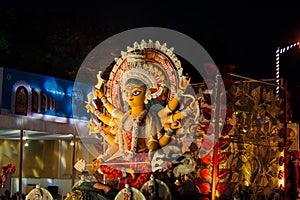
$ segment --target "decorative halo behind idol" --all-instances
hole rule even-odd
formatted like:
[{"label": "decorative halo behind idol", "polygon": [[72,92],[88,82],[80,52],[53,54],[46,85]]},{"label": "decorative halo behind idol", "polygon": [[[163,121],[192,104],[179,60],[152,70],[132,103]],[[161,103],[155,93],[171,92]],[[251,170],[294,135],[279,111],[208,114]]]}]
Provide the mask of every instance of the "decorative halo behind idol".
[{"label": "decorative halo behind idol", "polygon": [[173,48],[168,49],[165,42],[162,46],[157,40],[154,44],[150,39],[148,43],[143,40],[141,43],[135,42],[133,47],[127,47],[127,52],[121,52],[121,57],[115,59],[115,64],[110,72],[109,79],[107,83],[107,98],[113,105],[119,109],[123,108],[124,98],[121,96],[122,92],[121,92],[127,80],[131,78],[135,78],[140,80],[145,83],[147,87],[146,96],[147,100],[150,100],[154,98],[158,98],[163,101],[164,104],[172,99],[178,91],[180,81],[183,77],[181,63],[173,52]]}]

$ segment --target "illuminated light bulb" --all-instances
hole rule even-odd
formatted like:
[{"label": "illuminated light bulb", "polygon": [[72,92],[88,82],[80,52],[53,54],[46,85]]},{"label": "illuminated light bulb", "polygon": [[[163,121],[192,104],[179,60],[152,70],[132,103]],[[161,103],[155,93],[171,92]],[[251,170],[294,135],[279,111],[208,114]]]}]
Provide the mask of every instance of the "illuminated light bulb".
[{"label": "illuminated light bulb", "polygon": [[29,144],[26,140],[24,146],[27,147],[29,146]]},{"label": "illuminated light bulb", "polygon": [[73,139],[70,143],[70,146],[74,146],[75,145]]}]

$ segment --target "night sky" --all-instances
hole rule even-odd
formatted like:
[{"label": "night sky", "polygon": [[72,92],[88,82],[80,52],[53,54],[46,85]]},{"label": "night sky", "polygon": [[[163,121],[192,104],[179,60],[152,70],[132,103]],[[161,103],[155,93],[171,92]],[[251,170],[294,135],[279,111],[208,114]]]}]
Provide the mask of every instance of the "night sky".
[{"label": "night sky", "polygon": [[[172,29],[183,33],[198,41],[208,52],[217,64],[231,64],[236,66],[234,73],[255,79],[275,78],[275,52],[277,47],[284,47],[300,40],[300,18],[298,6],[291,5],[269,5],[260,7],[248,4],[240,6],[236,4],[228,5],[196,2],[192,3],[188,1],[163,3],[159,1],[130,1],[130,3],[113,1],[104,3],[100,1],[63,1],[31,1],[21,2],[5,0],[0,3],[0,9],[5,12],[12,11],[16,17],[11,19],[9,14],[0,14],[0,32],[7,34],[11,31],[15,31],[7,37],[7,41],[13,41],[10,55],[0,60],[0,66],[9,67],[70,79],[70,74],[65,73],[70,68],[63,70],[62,66],[56,68],[53,63],[61,64],[55,58],[55,54],[50,41],[56,40],[51,35],[59,33],[67,35],[66,30],[69,30],[71,34],[77,31],[81,34],[77,37],[86,36],[85,40],[81,39],[81,46],[77,49],[84,49],[76,57],[76,62],[69,61],[71,67],[78,68],[87,53],[94,47],[110,36],[126,30],[141,27],[160,27]],[[295,48],[281,55],[281,76],[288,80],[293,91],[294,99],[299,100],[298,94],[300,78],[298,78],[300,71],[300,48]],[[44,52],[52,50],[50,54],[44,53],[33,61],[29,53],[23,53],[27,50],[31,51]],[[12,53],[19,52],[15,49],[23,50],[17,55]],[[74,52],[67,52],[74,57]],[[48,46],[42,46],[42,44],[50,45],[53,49]],[[43,47],[43,51],[38,50]],[[52,63],[48,60],[52,58]],[[44,63],[44,68],[40,65]]]}]

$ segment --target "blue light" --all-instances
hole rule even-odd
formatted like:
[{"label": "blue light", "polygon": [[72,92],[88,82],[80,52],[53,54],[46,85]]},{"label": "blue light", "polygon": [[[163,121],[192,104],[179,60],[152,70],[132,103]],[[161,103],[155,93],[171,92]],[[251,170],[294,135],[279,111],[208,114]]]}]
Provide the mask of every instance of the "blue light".
[{"label": "blue light", "polygon": [[71,85],[67,87],[66,90],[66,94],[68,97],[72,97],[73,87],[73,85]]},{"label": "blue light", "polygon": [[44,82],[44,91],[46,91],[49,95],[50,96],[55,97],[56,101],[58,99],[60,99],[64,98],[65,94],[65,93],[61,85],[58,85],[56,79],[54,78],[47,77]]}]

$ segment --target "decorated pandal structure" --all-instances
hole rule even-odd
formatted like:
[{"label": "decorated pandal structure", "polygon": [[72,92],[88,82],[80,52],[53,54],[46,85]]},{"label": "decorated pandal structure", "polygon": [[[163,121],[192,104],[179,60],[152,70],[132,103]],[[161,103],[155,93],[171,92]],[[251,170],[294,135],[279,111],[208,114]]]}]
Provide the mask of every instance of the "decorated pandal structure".
[{"label": "decorated pandal structure", "polygon": [[[90,94],[86,107],[91,116],[88,124],[90,134],[96,134],[106,140],[107,148],[100,149],[98,157],[90,163],[81,158],[74,166],[82,174],[81,179],[68,194],[65,200],[86,198],[115,199],[223,199],[290,199],[292,195],[296,196],[294,187],[298,182],[298,171],[297,155],[290,146],[292,144],[286,134],[286,130],[292,135],[299,134],[287,126],[289,116],[286,109],[288,102],[283,89],[280,97],[275,95],[275,85],[272,80],[258,81],[232,74],[234,67],[229,65],[218,67],[209,63],[204,65],[205,72],[203,81],[192,83],[193,74],[183,74],[185,70],[177,56],[173,53],[173,49],[152,40],[148,42],[134,43],[133,47],[128,47],[126,52],[122,52],[110,68],[97,74],[98,82]],[[296,168],[287,165],[292,159],[296,164]],[[87,174],[91,166],[94,174]],[[296,175],[292,181],[289,177]],[[297,144],[294,150],[298,150]]]},{"label": "decorated pandal structure", "polygon": [[[289,105],[287,92],[283,86],[280,95],[276,97],[274,80],[266,80],[260,81],[233,74],[234,65],[217,66],[212,63],[205,63],[200,75],[194,71],[190,73],[187,65],[165,44],[150,41],[135,43],[124,52],[104,71],[99,71],[88,78],[96,80],[83,107],[88,116],[86,128],[91,135],[103,141],[104,145],[92,145],[98,154],[92,159],[79,158],[74,164],[78,177],[72,186],[70,191],[62,195],[64,200],[95,199],[114,200],[127,199],[199,199],[206,200],[213,199],[293,199],[297,198],[298,178],[298,124],[289,123]],[[43,189],[38,185],[25,197],[29,199],[52,199],[51,195],[43,198]]]}]

